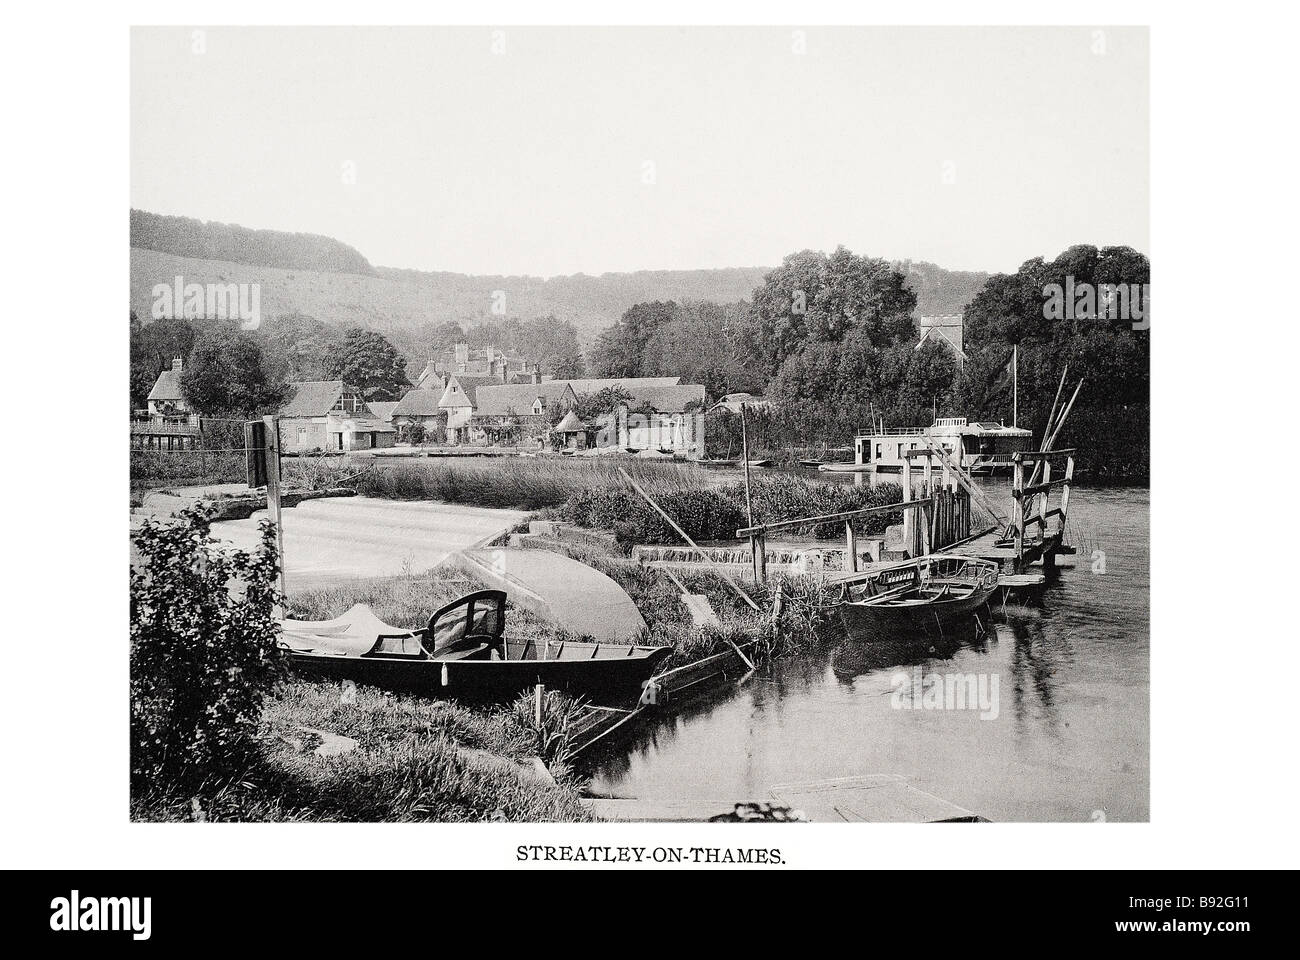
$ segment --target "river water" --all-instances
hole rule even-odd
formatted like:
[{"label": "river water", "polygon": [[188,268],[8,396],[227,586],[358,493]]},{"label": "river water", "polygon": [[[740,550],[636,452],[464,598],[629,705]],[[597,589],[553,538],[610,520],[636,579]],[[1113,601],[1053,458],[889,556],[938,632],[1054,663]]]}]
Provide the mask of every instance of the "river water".
[{"label": "river water", "polygon": [[[1147,488],[1073,486],[1068,540],[1079,548],[1072,568],[1061,569],[1038,607],[997,607],[983,637],[975,627],[965,637],[864,647],[861,643],[777,664],[770,673],[726,688],[644,728],[630,747],[597,767],[591,788],[595,793],[663,801],[736,801],[768,798],[773,785],[877,774],[901,775],[920,789],[994,821],[1146,821],[1149,809],[1149,496]],[[944,683],[973,693],[969,700],[941,694]]]}]

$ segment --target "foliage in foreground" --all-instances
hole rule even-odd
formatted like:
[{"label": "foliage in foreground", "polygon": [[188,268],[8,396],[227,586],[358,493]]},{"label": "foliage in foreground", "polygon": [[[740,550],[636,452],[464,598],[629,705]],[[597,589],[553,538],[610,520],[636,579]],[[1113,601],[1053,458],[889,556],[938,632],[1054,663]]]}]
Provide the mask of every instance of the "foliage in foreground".
[{"label": "foliage in foreground", "polygon": [[264,521],[259,549],[249,554],[220,545],[209,536],[210,512],[196,507],[165,523],[147,520],[134,538],[140,561],[130,574],[131,771],[134,788],[163,780],[189,782],[226,771],[241,762],[260,718],[263,698],[282,674],[273,609],[277,599],[277,562],[272,524]]},{"label": "foliage in foreground", "polygon": [[[160,785],[132,796],[132,820],[438,822],[497,820],[540,822],[591,820],[561,767],[558,784],[537,775],[527,759],[537,754],[537,733],[518,717],[522,709],[472,710],[454,703],[394,695],[364,686],[347,691],[334,684],[295,682],[283,685],[267,703],[259,732],[257,753],[238,775],[214,778],[191,791]],[[314,754],[321,730],[358,741],[355,750],[330,757]]]}]

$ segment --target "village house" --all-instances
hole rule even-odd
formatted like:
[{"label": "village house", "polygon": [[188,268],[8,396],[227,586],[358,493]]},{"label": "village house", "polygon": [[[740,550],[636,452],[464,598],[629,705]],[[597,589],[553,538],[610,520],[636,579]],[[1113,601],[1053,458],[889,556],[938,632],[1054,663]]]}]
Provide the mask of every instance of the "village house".
[{"label": "village house", "polygon": [[555,428],[567,450],[593,448],[606,452],[630,452],[651,451],[683,454],[691,459],[704,458],[704,420],[705,388],[701,385],[680,384],[680,377],[649,377],[645,378],[587,378],[543,383],[565,383],[578,399],[615,387],[627,396],[618,409],[598,416],[592,422],[584,423],[575,416],[571,422],[568,418]]},{"label": "village house", "polygon": [[148,412],[150,417],[179,416],[187,415],[192,412],[182,393],[180,383],[183,366],[183,359],[178,357],[173,359],[171,368],[161,372],[147,398]]},{"label": "village house", "polygon": [[493,378],[499,383],[509,382],[514,375],[530,375],[537,371],[537,365],[522,357],[508,355],[494,346],[472,347],[467,343],[457,343],[435,358],[428,360],[423,370],[415,380],[416,386],[426,389],[439,389],[445,386],[448,378],[453,375],[482,376]]},{"label": "village house", "polygon": [[446,418],[445,412],[439,407],[440,392],[430,389],[417,388],[406,393],[392,409],[390,423],[402,437],[409,436],[409,428],[417,425],[420,429],[420,436],[424,438],[441,438]]},{"label": "village house", "polygon": [[475,402],[470,425],[470,442],[478,442],[479,438],[490,443],[515,441],[528,438],[541,438],[550,426],[552,414],[570,410],[577,404],[576,396],[568,383],[563,381],[545,381],[536,383],[481,385],[475,389]]},{"label": "village house", "polygon": [[449,377],[436,404],[445,416],[445,429],[448,440],[452,442],[471,442],[470,425],[476,404],[476,394],[479,387],[502,384],[498,378],[491,376],[477,376],[458,374]]},{"label": "village house", "polygon": [[376,416],[357,389],[337,380],[290,383],[290,399],[278,413],[282,451],[290,453],[334,452],[389,447],[394,445],[396,432],[394,427]]}]

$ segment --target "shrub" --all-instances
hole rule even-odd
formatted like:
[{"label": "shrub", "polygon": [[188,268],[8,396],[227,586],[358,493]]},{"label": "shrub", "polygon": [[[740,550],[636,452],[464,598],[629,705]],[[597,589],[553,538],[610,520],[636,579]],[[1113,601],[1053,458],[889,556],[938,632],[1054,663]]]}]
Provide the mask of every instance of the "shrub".
[{"label": "shrub", "polygon": [[133,786],[146,787],[163,781],[190,782],[230,769],[244,754],[259,722],[264,696],[282,673],[273,608],[278,601],[276,551],[272,524],[264,520],[260,547],[251,553],[232,550],[210,538],[210,510],[192,508],[166,524],[148,520],[133,538],[140,559],[130,575],[131,766]]},{"label": "shrub", "polygon": [[[900,485],[887,483],[872,487],[811,481],[784,474],[771,474],[751,479],[751,499],[755,523],[762,524],[801,517],[843,512],[902,501]],[[680,544],[682,539],[637,493],[621,482],[600,485],[575,492],[560,510],[561,518],[584,527],[611,529],[622,544]],[[670,517],[696,541],[734,540],[736,530],[746,526],[744,483],[734,482],[721,487],[663,491],[651,494]],[[901,512],[876,515],[856,525],[861,533],[880,533],[888,524],[900,522]],[[806,531],[823,540],[843,537],[843,524],[835,522],[810,526]]]}]

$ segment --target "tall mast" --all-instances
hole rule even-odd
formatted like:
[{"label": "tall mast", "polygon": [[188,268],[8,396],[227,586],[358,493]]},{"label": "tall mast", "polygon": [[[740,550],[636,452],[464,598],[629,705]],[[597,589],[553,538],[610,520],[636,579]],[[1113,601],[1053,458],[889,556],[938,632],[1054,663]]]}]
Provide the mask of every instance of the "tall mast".
[{"label": "tall mast", "polygon": [[1018,344],[1013,344],[1013,356],[1012,360],[1013,374],[1013,428],[1018,427]]}]

